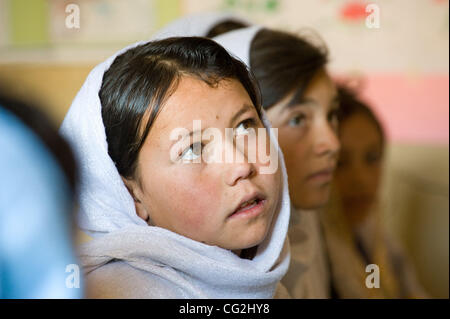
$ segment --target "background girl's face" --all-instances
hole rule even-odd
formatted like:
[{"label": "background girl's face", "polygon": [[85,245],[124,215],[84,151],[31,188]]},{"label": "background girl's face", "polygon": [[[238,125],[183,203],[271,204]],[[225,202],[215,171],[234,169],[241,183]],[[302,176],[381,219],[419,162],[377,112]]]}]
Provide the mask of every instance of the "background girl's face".
[{"label": "background girl's face", "polygon": [[291,200],[296,208],[313,209],[323,206],[329,200],[330,186],[336,164],[339,147],[339,143],[336,133],[338,124],[337,113],[339,107],[336,87],[324,69],[320,70],[313,78],[306,89],[301,100],[294,103],[290,103],[295,93],[292,93],[268,110],[267,114],[274,127],[278,128],[278,139],[284,154],[288,175]]},{"label": "background girl's face", "polygon": [[375,201],[382,171],[382,159],[383,151],[381,137],[375,125],[366,115],[360,113],[356,113],[343,121],[340,127],[340,137],[342,148],[340,156],[338,168],[336,172],[336,182],[343,207],[344,212],[353,226],[362,221],[369,211]]},{"label": "background girl's face", "polygon": [[[279,169],[273,174],[259,174],[259,168],[263,165],[257,159],[256,163],[250,163],[246,159],[240,162],[193,163],[192,160],[198,156],[196,149],[191,147],[192,141],[189,136],[187,146],[180,150],[175,161],[171,160],[171,149],[175,141],[170,139],[171,132],[176,128],[185,128],[191,132],[194,120],[201,120],[201,126],[203,130],[210,127],[218,128],[225,137],[225,128],[234,128],[238,133],[227,147],[232,147],[238,156],[247,156],[248,145],[238,148],[235,143],[236,139],[245,137],[245,132],[250,128],[264,128],[249,96],[238,80],[221,80],[216,87],[211,87],[202,81],[185,75],[180,81],[174,93],[170,95],[153,124],[139,155],[136,181],[125,181],[134,197],[138,215],[145,220],[150,219],[151,225],[162,227],[194,240],[236,251],[257,245],[265,238],[273,217],[279,206],[281,177]],[[218,141],[202,140],[202,150],[206,150],[209,143],[218,143]],[[246,208],[236,213],[240,205],[247,201]]]}]

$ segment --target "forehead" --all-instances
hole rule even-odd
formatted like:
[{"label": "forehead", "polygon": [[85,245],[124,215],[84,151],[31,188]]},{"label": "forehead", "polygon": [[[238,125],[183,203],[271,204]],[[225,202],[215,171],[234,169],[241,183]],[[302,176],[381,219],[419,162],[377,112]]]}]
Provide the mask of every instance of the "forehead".
[{"label": "forehead", "polygon": [[212,87],[203,81],[190,76],[183,76],[180,80],[175,90],[166,100],[152,127],[151,132],[161,134],[165,132],[170,132],[172,129],[182,127],[192,130],[193,120],[201,120],[202,128],[211,127],[221,127],[228,124],[231,118],[244,104],[253,105],[248,93],[239,81],[234,79],[226,79],[222,80]]},{"label": "forehead", "polygon": [[[299,101],[292,101],[295,102],[302,102],[302,100],[311,100],[318,103],[329,103],[337,97],[337,91],[336,86],[334,82],[329,75],[325,69],[320,69],[311,79],[301,97]],[[291,95],[291,99],[298,95],[297,89]]]},{"label": "forehead", "polygon": [[299,106],[309,105],[318,108],[329,108],[333,103],[338,101],[337,90],[335,84],[325,69],[320,69],[312,78],[303,92],[300,91],[301,87],[299,86],[295,87],[292,91],[276,104],[269,110],[273,115],[278,115],[296,107]]}]

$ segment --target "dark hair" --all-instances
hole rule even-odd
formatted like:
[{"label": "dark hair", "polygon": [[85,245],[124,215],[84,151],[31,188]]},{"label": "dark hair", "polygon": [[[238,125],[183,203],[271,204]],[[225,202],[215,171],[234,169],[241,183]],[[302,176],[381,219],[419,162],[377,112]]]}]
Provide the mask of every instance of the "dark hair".
[{"label": "dark hair", "polygon": [[248,27],[248,24],[245,23],[234,19],[227,19],[227,20],[220,22],[212,27],[207,34],[206,37],[211,38],[215,37],[222,34],[235,30],[242,28]]},{"label": "dark hair", "polygon": [[212,40],[198,37],[181,37],[167,39],[151,42],[135,47],[116,57],[110,68],[105,72],[99,95],[102,107],[102,114],[108,145],[108,152],[121,176],[128,178],[135,178],[138,154],[158,113],[167,97],[175,90],[180,79],[184,75],[194,76],[214,88],[222,79],[238,79],[247,91],[260,116],[260,95],[255,81],[243,63],[231,57],[225,49]]},{"label": "dark hair", "polygon": [[295,89],[298,88],[291,103],[296,102],[301,99],[304,91],[315,74],[327,64],[328,60],[328,51],[325,45],[319,46],[315,46],[301,37],[285,32],[266,29],[262,29],[255,36],[251,44],[250,53],[250,67],[256,78],[259,84],[262,96],[262,105],[264,109],[268,109],[285,97]]},{"label": "dark hair", "polygon": [[77,165],[71,148],[64,138],[58,133],[57,129],[45,114],[41,111],[40,111],[38,106],[27,103],[11,97],[0,94],[0,105],[13,114],[40,139],[46,148],[53,156],[61,168],[66,178],[68,184],[71,190],[72,199],[74,199],[77,190],[78,172]]},{"label": "dark hair", "polygon": [[341,126],[347,119],[356,114],[361,114],[366,116],[375,126],[380,136],[381,144],[383,149],[385,142],[385,135],[383,127],[381,123],[369,106],[363,101],[358,97],[356,92],[348,87],[342,84],[338,84],[337,86],[340,105],[339,116],[339,121]]}]

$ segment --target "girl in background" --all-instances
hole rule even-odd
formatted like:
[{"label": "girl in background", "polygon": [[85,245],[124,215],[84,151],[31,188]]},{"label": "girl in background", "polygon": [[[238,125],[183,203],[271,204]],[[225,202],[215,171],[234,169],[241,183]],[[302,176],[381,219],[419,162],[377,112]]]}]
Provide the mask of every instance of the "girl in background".
[{"label": "girl in background", "polygon": [[[378,196],[383,167],[384,151],[386,142],[384,132],[381,124],[371,109],[350,90],[343,86],[339,86],[339,93],[341,112],[339,132],[339,136],[341,143],[341,152],[335,177],[336,193],[328,210],[324,211],[322,217],[325,235],[331,267],[333,283],[338,297],[343,298],[418,298],[427,296],[417,280],[412,265],[393,238],[388,237],[381,224],[381,217],[378,205]],[[366,283],[366,278],[374,271],[371,267],[367,273],[366,266],[375,263],[379,268],[379,288],[369,288]],[[369,286],[374,283],[369,281]]]},{"label": "girl in background", "polygon": [[262,105],[273,127],[278,129],[278,139],[285,158],[289,181],[289,190],[293,208],[291,215],[289,234],[291,249],[291,264],[288,273],[282,282],[293,298],[330,298],[329,270],[320,225],[318,210],[326,204],[329,198],[331,182],[336,164],[339,147],[337,135],[339,101],[336,88],[326,69],[328,53],[324,44],[313,44],[311,39],[283,32],[253,26],[223,34],[213,39],[224,46],[230,52],[244,61],[256,77],[262,93]]}]

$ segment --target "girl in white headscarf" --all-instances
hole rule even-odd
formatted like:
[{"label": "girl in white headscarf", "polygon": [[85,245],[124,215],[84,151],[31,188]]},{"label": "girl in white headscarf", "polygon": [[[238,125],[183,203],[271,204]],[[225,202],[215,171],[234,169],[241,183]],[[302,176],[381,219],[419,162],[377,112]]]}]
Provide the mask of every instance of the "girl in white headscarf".
[{"label": "girl in white headscarf", "polygon": [[279,31],[266,29],[259,26],[252,26],[246,28],[229,32],[213,38],[235,56],[239,58],[249,66],[259,84],[262,94],[262,105],[273,126],[278,129],[278,139],[286,161],[291,199],[293,207],[289,232],[291,251],[291,264],[288,273],[282,282],[293,298],[327,298],[331,296],[330,273],[319,217],[317,210],[327,203],[330,191],[330,185],[337,158],[339,142],[336,136],[338,104],[336,88],[326,69],[327,59],[327,48],[323,45],[316,45],[302,37]]},{"label": "girl in white headscarf", "polygon": [[[171,38],[147,43],[138,43],[126,48],[94,68],[76,97],[61,127],[62,134],[70,140],[81,165],[79,228],[95,238],[80,247],[80,256],[87,278],[88,297],[147,298],[272,298],[289,264],[289,248],[286,238],[289,220],[290,203],[283,159],[273,135],[264,143],[254,147],[255,152],[263,146],[272,148],[269,165],[258,159],[254,163],[247,159],[252,145],[238,142],[256,137],[258,141],[266,135],[269,127],[261,112],[257,89],[245,66],[213,41],[202,38]],[[215,127],[220,132],[232,130],[225,140],[203,134],[201,130]],[[237,159],[230,162],[221,160],[222,148],[232,150]],[[274,161],[280,165],[270,172],[262,173]]]}]

